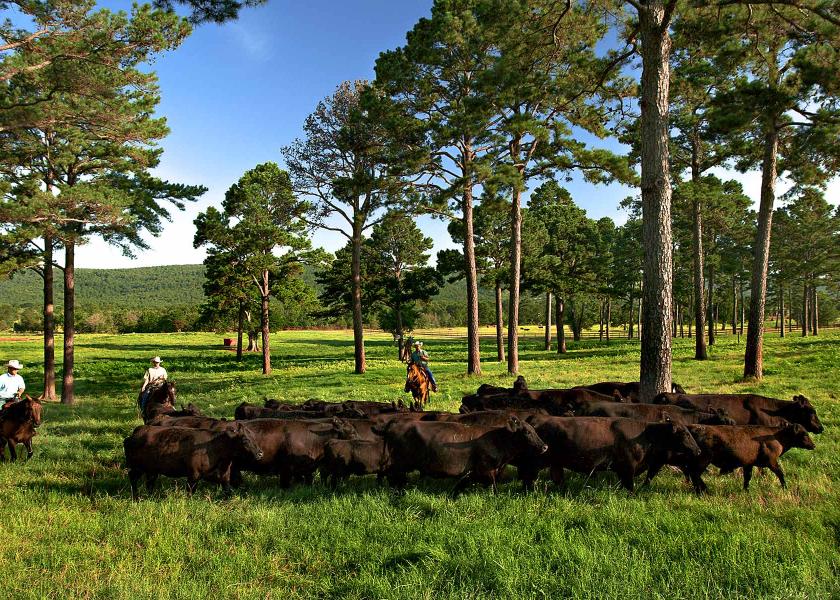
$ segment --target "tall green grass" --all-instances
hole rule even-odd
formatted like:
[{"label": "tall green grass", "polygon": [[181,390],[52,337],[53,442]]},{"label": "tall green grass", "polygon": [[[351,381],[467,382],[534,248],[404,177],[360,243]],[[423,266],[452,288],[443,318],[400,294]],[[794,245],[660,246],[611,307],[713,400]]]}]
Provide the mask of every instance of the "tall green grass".
[{"label": "tall green grass", "polygon": [[[753,391],[784,398],[801,392],[812,399],[826,427],[813,452],[793,450],[782,459],[790,485],[783,491],[770,472],[756,478],[745,494],[736,476],[708,476],[710,495],[698,499],[676,473],[665,471],[650,485],[629,496],[610,474],[571,478],[563,491],[543,481],[534,493],[524,494],[513,480],[495,494],[476,488],[453,501],[448,494],[453,482],[412,479],[405,495],[395,494],[368,478],[354,480],[333,492],[320,484],[281,491],[270,478],[247,477],[247,488],[229,500],[207,483],[190,499],[182,481],[163,480],[154,496],[133,504],[122,464],[122,439],[139,423],[133,404],[147,358],[160,353],[184,403],[192,401],[210,415],[229,416],[241,400],[260,402],[266,396],[289,401],[358,399],[395,400],[402,397],[404,370],[388,337],[375,335],[368,343],[369,370],[365,376],[352,375],[352,335],[348,332],[284,332],[273,337],[274,376],[259,375],[259,356],[248,356],[241,366],[212,334],[89,336],[77,337],[78,406],[46,405],[32,461],[0,466],[0,598],[487,598],[840,598],[840,399],[838,393],[840,334],[766,339],[766,378],[761,382],[740,382],[743,346],[730,336],[720,337],[707,362],[694,362],[691,340],[675,340],[674,379],[691,391]],[[567,356],[543,351],[537,340],[528,339],[522,350],[522,372],[534,388],[638,377],[638,344],[630,341],[572,343]],[[503,365],[485,360],[483,377],[464,376],[464,342],[424,336],[441,388],[431,407],[453,410],[480,382],[511,383]],[[39,339],[16,340],[0,340],[0,357],[22,359],[31,392],[39,391]],[[491,338],[482,347],[485,356],[494,356]]]}]

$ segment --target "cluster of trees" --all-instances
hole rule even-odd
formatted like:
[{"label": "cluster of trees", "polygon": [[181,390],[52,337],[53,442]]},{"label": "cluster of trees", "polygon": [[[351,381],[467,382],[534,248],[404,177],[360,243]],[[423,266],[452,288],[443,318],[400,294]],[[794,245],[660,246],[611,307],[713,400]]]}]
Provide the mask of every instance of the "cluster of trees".
[{"label": "cluster of trees", "polygon": [[[74,403],[75,247],[98,235],[128,253],[145,247],[141,233],[158,234],[169,215],[167,204],[179,208],[203,193],[205,188],[162,181],[149,172],[160,162],[161,150],[156,144],[169,133],[164,119],[153,116],[160,97],[155,74],[147,69],[155,54],[176,49],[191,32],[190,22],[174,13],[170,2],[134,6],[130,13],[98,9],[92,1],[45,0],[31,1],[6,0],[0,4],[8,17],[0,26],[0,180],[0,269],[7,273],[30,268],[43,277],[44,399],[55,398],[54,311],[53,284],[55,268],[63,274],[63,368],[62,403]],[[195,6],[194,20],[218,17],[201,3],[187,3]],[[227,2],[229,13],[234,3]]]},{"label": "cluster of trees", "polygon": [[[350,313],[354,329],[356,373],[365,372],[363,324],[372,313],[395,334],[411,324],[418,302],[434,293],[441,280],[426,269],[427,242],[411,230],[409,214],[432,214],[449,221],[462,252],[439,257],[441,272],[466,281],[467,373],[481,373],[478,337],[480,277],[494,289],[499,359],[505,354],[509,373],[517,373],[521,291],[533,290],[557,308],[561,348],[566,319],[578,333],[594,303],[602,323],[609,323],[615,299],[640,312],[642,398],[670,389],[671,341],[686,313],[693,316],[697,360],[706,358],[706,325],[728,311],[733,319],[750,294],[744,376],[760,378],[769,271],[778,289],[780,316],[785,291],[800,286],[804,331],[817,332],[821,293],[835,285],[837,244],[823,246],[808,236],[837,241],[836,214],[822,199],[822,189],[838,168],[840,8],[822,0],[682,2],[675,0],[435,0],[431,13],[409,32],[404,46],[379,55],[375,81],[345,82],[306,119],[302,137],[283,149],[287,172],[270,163],[257,166],[228,191],[222,212],[212,208],[198,218],[195,244],[208,247],[205,314],[236,316],[240,333],[249,330],[252,349],[262,343],[264,372],[270,372],[269,338],[271,298],[311,301],[297,276],[304,263],[319,264],[328,311]],[[159,232],[164,200],[179,206],[204,190],[155,180],[148,172],[160,157],[153,143],[167,133],[163,122],[150,116],[158,97],[153,75],[140,67],[152,53],[176,47],[190,28],[170,10],[136,7],[130,16],[57,1],[41,4],[6,2],[32,17],[35,29],[19,30],[4,24],[0,79],[6,88],[1,113],[4,246],[16,249],[0,258],[5,268],[40,268],[45,280],[45,325],[52,316],[50,293],[54,250],[64,249],[65,387],[72,398],[73,247],[96,234],[127,249],[142,246],[139,231]],[[619,181],[641,188],[626,226],[588,219],[555,181],[577,173],[592,183]],[[738,185],[711,176],[718,167],[761,170],[762,184],[757,215]],[[230,0],[188,1],[194,21],[234,19],[242,3]],[[308,229],[321,228],[345,236],[348,245],[331,260],[309,248]],[[773,235],[777,182],[784,176],[794,185],[776,228],[796,228],[796,235]],[[632,148],[626,157],[580,141],[584,132],[594,139],[615,136]],[[507,290],[507,348],[502,347],[503,290]],[[525,208],[524,192],[542,182]],[[251,323],[258,312],[260,339]],[[794,238],[809,247],[794,249]]]}]

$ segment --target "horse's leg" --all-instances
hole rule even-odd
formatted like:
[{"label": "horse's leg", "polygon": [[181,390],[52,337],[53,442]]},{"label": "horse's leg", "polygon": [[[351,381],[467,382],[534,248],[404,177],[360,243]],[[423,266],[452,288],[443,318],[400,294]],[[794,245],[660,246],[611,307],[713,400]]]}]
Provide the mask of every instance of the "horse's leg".
[{"label": "horse's leg", "polygon": [[24,441],[24,445],[27,451],[27,460],[31,459],[34,453],[33,451],[32,444],[32,439],[30,438]]},{"label": "horse's leg", "polygon": [[10,457],[10,461],[16,461],[17,459],[16,446],[16,442],[11,439],[7,439],[7,445],[9,449]]}]

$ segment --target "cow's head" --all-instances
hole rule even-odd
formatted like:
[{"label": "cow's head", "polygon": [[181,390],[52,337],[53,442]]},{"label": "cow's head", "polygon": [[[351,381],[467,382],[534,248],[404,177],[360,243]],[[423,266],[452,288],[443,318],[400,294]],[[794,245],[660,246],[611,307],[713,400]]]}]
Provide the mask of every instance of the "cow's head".
[{"label": "cow's head", "polygon": [[671,421],[667,421],[662,423],[655,423],[648,426],[653,430],[655,444],[659,447],[680,456],[700,456],[701,450],[696,441],[686,427],[675,423]]},{"label": "cow's head", "polygon": [[684,388],[678,384],[674,382],[672,382],[672,393],[674,393],[685,394],[686,392]]},{"label": "cow's head", "polygon": [[513,392],[517,394],[528,390],[528,386],[524,376],[520,375],[516,379],[513,384]]},{"label": "cow's head", "polygon": [[339,439],[352,440],[361,439],[357,431],[349,421],[335,417],[333,417],[331,421],[332,427],[335,437]]},{"label": "cow's head", "polygon": [[814,433],[822,433],[824,428],[819,419],[814,408],[809,399],[802,395],[796,395],[791,403],[785,406],[781,413],[784,418],[791,422],[800,424],[808,431]]},{"label": "cow's head", "polygon": [[521,442],[526,449],[540,454],[545,453],[549,448],[530,424],[523,422],[514,416],[510,416],[506,425],[507,430],[512,433],[517,441]]},{"label": "cow's head", "polygon": [[239,446],[240,453],[250,459],[259,461],[264,457],[264,453],[254,438],[251,432],[240,422],[226,430],[226,435]]},{"label": "cow's head", "polygon": [[785,426],[783,433],[787,439],[787,446],[792,447],[812,450],[815,448],[815,444],[804,427],[800,424],[792,423]]},{"label": "cow's head", "polygon": [[652,403],[655,404],[671,404],[668,394],[664,393],[659,393],[653,398]]}]

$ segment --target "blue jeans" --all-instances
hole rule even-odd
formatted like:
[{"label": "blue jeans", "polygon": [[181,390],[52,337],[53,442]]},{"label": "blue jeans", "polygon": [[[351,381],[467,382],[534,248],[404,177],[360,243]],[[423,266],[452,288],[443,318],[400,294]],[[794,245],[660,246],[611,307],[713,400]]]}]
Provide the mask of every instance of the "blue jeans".
[{"label": "blue jeans", "polygon": [[434,376],[428,366],[424,366],[423,368],[429,379],[434,387],[436,388],[437,386]]}]

